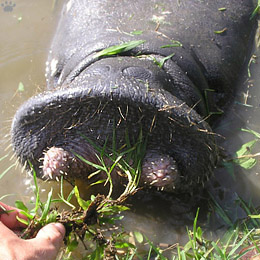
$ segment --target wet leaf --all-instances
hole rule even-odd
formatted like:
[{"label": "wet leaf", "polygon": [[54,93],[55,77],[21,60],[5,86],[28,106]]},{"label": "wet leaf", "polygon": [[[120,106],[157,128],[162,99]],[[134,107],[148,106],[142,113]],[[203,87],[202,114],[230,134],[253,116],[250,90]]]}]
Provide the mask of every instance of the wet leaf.
[{"label": "wet leaf", "polygon": [[136,231],[133,232],[136,239],[138,243],[142,243],[144,240],[143,236],[140,232]]},{"label": "wet leaf", "polygon": [[27,208],[23,202],[19,200],[18,200],[16,201],[15,202],[15,207],[26,212],[29,212],[28,208]]},{"label": "wet leaf", "polygon": [[130,210],[130,208],[126,206],[122,205],[117,205],[117,209],[119,212],[123,211]]},{"label": "wet leaf", "polygon": [[105,181],[106,183],[106,179],[102,179],[104,180],[99,180],[95,182],[90,184],[90,186],[92,186],[104,183]]},{"label": "wet leaf", "polygon": [[233,161],[242,167],[242,168],[246,169],[250,169],[255,166],[256,162],[256,159],[251,157],[250,158],[251,151],[254,146],[258,140],[256,139],[251,141],[250,141],[242,145],[240,149],[236,152],[235,157],[237,157],[238,158]]},{"label": "wet leaf", "polygon": [[254,167],[256,164],[256,159],[252,158],[250,158],[242,162],[239,162],[239,164],[242,168],[246,169],[250,169]]},{"label": "wet leaf", "polygon": [[115,248],[130,248],[128,247],[133,248],[134,248],[136,247],[132,244],[127,242],[119,242],[115,243]]},{"label": "wet leaf", "polygon": [[182,47],[182,43],[178,41],[174,40],[170,41],[172,42],[172,44],[164,45],[159,48],[163,48],[178,47]]},{"label": "wet leaf", "polygon": [[115,219],[107,218],[103,217],[99,217],[99,223],[106,224],[110,224],[114,225],[115,223]]},{"label": "wet leaf", "polygon": [[257,141],[257,139],[255,139],[253,140],[248,142],[242,145],[240,149],[237,151],[235,155],[237,156],[235,157],[241,157],[241,156],[250,154],[252,148],[253,148]]},{"label": "wet leaf", "polygon": [[136,31],[132,31],[131,34],[134,35],[140,35],[144,32],[141,30],[134,30]]},{"label": "wet leaf", "polygon": [[161,61],[159,61],[154,58],[154,60],[155,64],[156,64],[160,67],[158,68],[162,68],[162,67],[166,61],[175,55],[175,53],[173,53],[168,56],[161,59],[159,60]]},{"label": "wet leaf", "polygon": [[213,32],[216,34],[221,34],[225,32],[226,30],[227,32],[227,28],[223,28],[222,30],[217,30]]},{"label": "wet leaf", "polygon": [[260,214],[258,215],[248,215],[250,218],[255,219],[260,219]]},{"label": "wet leaf", "polygon": [[109,56],[118,54],[129,51],[130,50],[144,43],[146,41],[142,40],[135,40],[137,41],[132,41],[109,47],[97,53],[95,56],[97,58],[104,56]]},{"label": "wet leaf", "polygon": [[75,191],[73,188],[72,190],[68,196],[67,198],[67,202],[69,202],[72,198],[75,193]]},{"label": "wet leaf", "polygon": [[24,211],[19,212],[28,218],[28,219],[32,220],[34,217],[34,216]]},{"label": "wet leaf", "polygon": [[260,0],[258,0],[257,6],[256,7],[250,17],[250,21],[251,20],[256,16],[260,9]]},{"label": "wet leaf", "polygon": [[17,216],[16,215],[16,219],[20,222],[26,225],[30,224],[29,223],[29,222],[24,219],[20,218]]},{"label": "wet leaf", "polygon": [[80,206],[83,210],[87,210],[90,204],[88,201],[83,200],[80,196],[79,191],[77,186],[74,187],[75,193],[75,195],[77,199],[77,201]]},{"label": "wet leaf", "polygon": [[25,89],[25,88],[22,82],[19,82],[18,89],[19,92],[23,92]]},{"label": "wet leaf", "polygon": [[197,231],[196,232],[197,238],[201,239],[202,237],[202,229],[199,227],[197,227]]},{"label": "wet leaf", "polygon": [[251,129],[243,129],[242,127],[241,131],[247,132],[252,134],[256,136],[255,137],[259,138],[260,140],[260,133],[257,132]]}]

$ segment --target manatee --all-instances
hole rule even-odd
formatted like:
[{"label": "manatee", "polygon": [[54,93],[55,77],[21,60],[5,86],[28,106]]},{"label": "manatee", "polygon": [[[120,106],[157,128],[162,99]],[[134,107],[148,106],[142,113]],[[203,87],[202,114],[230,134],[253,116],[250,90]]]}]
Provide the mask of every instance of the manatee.
[{"label": "manatee", "polygon": [[[67,180],[80,179],[89,181],[89,176],[97,170],[92,165],[81,160],[79,156],[92,163],[99,164],[97,147],[126,147],[126,143],[134,145],[141,135],[145,141],[145,153],[142,159],[140,186],[151,187],[174,193],[188,193],[195,189],[200,189],[212,174],[219,159],[219,150],[212,127],[227,108],[236,93],[238,77],[247,58],[255,30],[255,19],[249,19],[254,9],[253,1],[247,0],[148,0],[123,0],[119,1],[105,0],[70,0],[64,6],[50,49],[46,66],[47,90],[31,98],[20,107],[14,117],[11,130],[13,148],[21,163],[27,165],[32,165],[36,172],[37,177],[44,179],[56,179],[63,175]],[[124,176],[119,176],[118,171],[114,169],[112,176],[115,188],[125,184]],[[111,159],[105,157],[106,163]]]}]

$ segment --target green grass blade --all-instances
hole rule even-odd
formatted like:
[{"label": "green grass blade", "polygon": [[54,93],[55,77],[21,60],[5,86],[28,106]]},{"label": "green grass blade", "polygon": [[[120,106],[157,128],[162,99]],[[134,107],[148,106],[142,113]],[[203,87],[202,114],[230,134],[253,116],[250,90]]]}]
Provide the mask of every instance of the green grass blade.
[{"label": "green grass blade", "polygon": [[217,244],[216,244],[213,240],[212,243],[211,243],[214,248],[221,258],[219,259],[225,260],[226,258],[226,257],[222,251]]},{"label": "green grass blade", "polygon": [[107,171],[105,170],[107,169],[102,166],[91,162],[85,159],[85,158],[78,154],[75,154],[75,156],[76,156],[81,160],[87,164],[101,171]]},{"label": "green grass blade", "polygon": [[156,252],[157,256],[158,258],[159,256],[159,259],[163,260],[167,260],[167,258],[163,256],[159,249],[147,238],[149,237],[144,236],[146,240],[152,249],[153,250]]},{"label": "green grass blade", "polygon": [[138,40],[134,41],[131,41],[117,45],[109,47],[99,52],[93,57],[98,58],[99,58],[103,56],[110,56],[120,54],[124,52],[126,52],[144,43],[146,41],[142,40]]},{"label": "green grass blade", "polygon": [[19,200],[18,200],[16,201],[15,202],[15,207],[26,212],[29,212],[28,208],[27,208],[23,202]]},{"label": "green grass blade", "polygon": [[75,193],[75,195],[77,199],[78,203],[83,210],[87,210],[90,204],[90,202],[83,200],[80,196],[79,191],[77,186],[74,187]]},{"label": "green grass blade", "polygon": [[70,201],[75,193],[75,191],[76,190],[72,189],[68,196],[66,200],[67,202],[71,202]]},{"label": "green grass blade", "polygon": [[214,196],[213,197],[211,193],[209,193],[210,198],[211,196],[212,201],[215,205],[214,206],[215,210],[219,216],[223,219],[228,226],[232,227],[233,225],[233,223],[230,218],[227,214],[215,199]]},{"label": "green grass blade", "polygon": [[36,173],[32,166],[31,162],[28,162],[30,166],[30,167],[33,172],[34,187],[33,188],[35,196],[35,206],[33,210],[32,209],[31,213],[36,213],[41,205],[39,193],[39,189],[37,181]]},{"label": "green grass blade", "polygon": [[[239,196],[238,197],[238,201],[240,202],[241,206],[246,213],[248,215],[252,215],[252,212],[251,211],[244,200]],[[251,218],[252,221],[255,227],[259,227],[259,221],[256,219]]]},{"label": "green grass blade", "polygon": [[48,192],[48,197],[46,202],[44,206],[44,209],[40,218],[40,221],[45,220],[48,214],[50,209],[51,202],[53,190],[52,187],[49,193]]},{"label": "green grass blade", "polygon": [[0,174],[0,179],[2,179],[8,171],[12,169],[16,164],[15,162],[14,164],[10,165],[4,172]]},{"label": "green grass blade", "polygon": [[241,131],[246,132],[247,132],[254,135],[256,137],[260,139],[260,133],[257,132],[251,129],[246,129],[242,128]]},{"label": "green grass blade", "polygon": [[251,20],[256,16],[260,9],[260,0],[258,0],[257,6],[255,8],[253,12],[250,17],[250,21]]},{"label": "green grass blade", "polygon": [[8,154],[0,158],[0,162],[9,156],[8,155]]},{"label": "green grass blade", "polygon": [[253,228],[252,230],[247,233],[232,249],[229,253],[228,256],[229,257],[231,257],[235,252],[237,250],[242,246],[244,242],[248,237],[254,230]]},{"label": "green grass blade", "polygon": [[25,221],[27,220],[21,218],[18,216],[16,216],[16,219],[20,222],[26,225],[27,227],[29,225],[29,221]]},{"label": "green grass blade", "polygon": [[196,214],[193,224],[193,240],[194,246],[196,244],[197,238],[197,222],[199,213],[199,209],[198,207]]},{"label": "green grass blade", "polygon": [[14,196],[16,194],[6,194],[0,197],[0,201],[1,201],[5,198],[10,196]]}]

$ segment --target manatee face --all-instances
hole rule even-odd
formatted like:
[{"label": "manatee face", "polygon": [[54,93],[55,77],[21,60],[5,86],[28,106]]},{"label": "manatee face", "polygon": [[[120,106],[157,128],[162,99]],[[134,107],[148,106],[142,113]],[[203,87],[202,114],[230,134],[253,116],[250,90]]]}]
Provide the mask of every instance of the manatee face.
[{"label": "manatee face", "polygon": [[[96,169],[91,164],[100,164],[97,147],[107,147],[109,155],[113,153],[112,146],[118,150],[134,146],[141,135],[146,142],[146,148],[142,161],[140,185],[177,193],[188,192],[203,185],[212,173],[218,158],[218,150],[212,130],[205,120],[212,108],[218,112],[224,108],[232,93],[233,81],[238,75],[247,52],[245,46],[249,41],[254,22],[244,19],[250,16],[253,6],[251,1],[226,1],[225,6],[227,10],[224,14],[217,10],[215,2],[208,1],[206,5],[200,1],[183,2],[164,0],[160,9],[153,1],[133,0],[129,6],[126,1],[115,2],[107,0],[99,0],[94,2],[86,1],[70,1],[65,6],[53,42],[47,65],[47,78],[48,90],[39,95],[33,97],[20,107],[14,118],[12,126],[12,140],[14,149],[22,164],[31,163],[36,171],[38,177],[45,179],[56,179],[62,175],[69,179],[79,178],[87,181]],[[126,49],[114,54],[99,56],[100,51],[129,42],[134,40],[142,42],[131,49]],[[111,173],[115,186],[122,186],[125,180],[118,168]],[[221,28],[228,27],[227,35],[215,35],[214,30],[217,24]],[[141,35],[129,34],[133,29],[142,31]],[[104,156],[104,163],[111,165],[109,156]],[[78,155],[84,158],[91,163],[83,162]],[[102,173],[93,179],[106,177]],[[156,17],[162,22],[153,24]],[[200,24],[202,12],[205,22]],[[172,43],[181,42],[177,47]],[[216,1],[223,6],[222,1]],[[240,46],[234,49],[230,46]]]},{"label": "manatee face", "polygon": [[166,73],[150,61],[143,61],[133,57],[118,58],[114,57],[98,61],[80,73],[74,81],[67,87],[63,87],[44,93],[32,98],[19,109],[13,122],[12,133],[15,150],[24,164],[28,159],[33,165],[39,178],[54,179],[62,174],[67,178],[80,178],[87,179],[90,174],[97,170],[78,159],[75,153],[94,163],[100,164],[96,155],[98,153],[91,143],[93,142],[101,147],[107,142],[107,147],[112,147],[113,131],[116,136],[116,146],[120,148],[126,145],[126,132],[133,146],[141,133],[148,140],[142,168],[141,181],[142,185],[159,187],[168,191],[185,190],[188,186],[206,181],[213,169],[217,155],[214,136],[210,133],[210,129],[197,113],[183,102],[164,89],[169,83]]}]

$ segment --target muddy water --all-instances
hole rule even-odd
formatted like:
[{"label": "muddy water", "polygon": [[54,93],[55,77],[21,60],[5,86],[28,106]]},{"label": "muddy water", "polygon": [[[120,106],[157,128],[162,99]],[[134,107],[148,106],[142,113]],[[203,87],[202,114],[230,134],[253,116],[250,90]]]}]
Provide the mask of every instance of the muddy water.
[{"label": "muddy water", "polygon": [[[34,196],[30,186],[32,179],[18,166],[14,166],[16,160],[12,155],[9,141],[10,137],[9,133],[12,118],[18,106],[30,97],[44,89],[45,83],[44,73],[46,60],[52,36],[57,22],[62,1],[48,0],[31,1],[27,0],[17,0],[12,2],[12,6],[7,13],[7,6],[0,6],[0,91],[0,125],[1,129],[0,138],[1,149],[0,154],[0,174],[9,169],[7,173],[0,181],[0,197],[6,194],[13,194],[3,199],[4,202],[12,204],[18,199],[28,202]],[[166,196],[152,196],[144,194],[145,211],[136,210],[137,213],[129,213],[126,217],[127,227],[146,232],[152,240],[168,243],[181,242],[186,238],[185,229],[179,228],[185,225],[183,219],[193,219],[193,214],[179,201],[174,201]],[[260,64],[253,64],[250,68],[252,76],[248,81],[246,70],[241,82],[245,90],[240,92],[235,103],[217,130],[221,134],[226,135],[226,139],[220,138],[220,142],[226,150],[227,156],[232,155],[244,143],[253,139],[252,135],[240,131],[240,127],[252,129],[260,133],[259,109],[260,99]],[[231,174],[224,168],[217,170],[216,175],[209,188],[218,203],[226,207],[232,220],[246,215],[240,207],[235,206],[235,201],[239,196],[248,201],[252,198],[256,206],[260,206],[260,163],[251,170],[241,170],[238,166],[231,170]],[[221,223],[217,215],[212,214],[213,224],[217,227],[217,223]],[[42,193],[49,189],[50,184],[41,184]],[[245,96],[247,100],[245,107]],[[143,204],[139,205],[143,209]],[[20,90],[22,85],[24,89]],[[180,210],[181,214],[177,215]]]},{"label": "muddy water", "polygon": [[[45,62],[47,55],[50,42],[57,19],[59,5],[58,1],[50,0],[31,1],[27,0],[18,0],[12,2],[8,1],[9,7],[2,0],[0,8],[0,76],[0,88],[1,92],[0,99],[0,125],[1,129],[0,140],[1,145],[0,158],[7,156],[0,163],[0,171],[2,174],[6,169],[11,168],[1,181],[0,197],[4,194],[16,194],[5,199],[6,202],[13,202],[15,198],[20,198],[24,195],[31,196],[28,187],[30,179],[25,177],[25,173],[18,167],[12,167],[16,160],[12,158],[11,149],[9,145],[10,135],[9,135],[11,120],[18,106],[29,97],[44,88],[45,83],[44,72]],[[24,87],[24,91],[18,90],[19,85]]]}]

